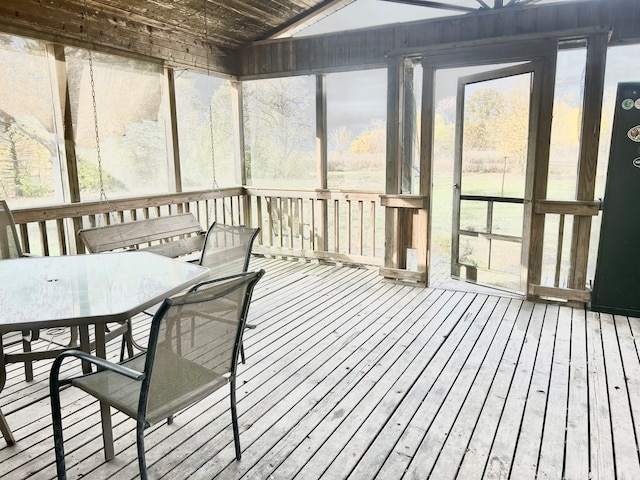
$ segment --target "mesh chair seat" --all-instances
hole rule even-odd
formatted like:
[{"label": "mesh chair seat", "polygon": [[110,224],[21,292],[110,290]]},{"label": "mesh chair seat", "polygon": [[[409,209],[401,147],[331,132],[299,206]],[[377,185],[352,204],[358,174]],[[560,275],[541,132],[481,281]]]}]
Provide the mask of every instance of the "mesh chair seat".
[{"label": "mesh chair seat", "polygon": [[[145,420],[148,426],[154,425],[178,411],[206,397],[230,381],[228,376],[218,374],[193,362],[176,355],[169,353],[164,355],[156,355],[154,368],[157,379],[147,405]],[[132,418],[137,419],[142,382],[106,370],[73,380],[71,384],[90,394],[99,400],[105,401],[118,410]],[[143,372],[146,360],[146,352],[122,363],[126,367]]]},{"label": "mesh chair seat", "polygon": [[[210,272],[209,279],[221,278],[247,271],[253,244],[261,229],[243,226],[227,225],[214,222],[207,231],[199,263],[200,265],[208,267]],[[240,347],[241,362],[245,364],[245,354],[243,341]],[[247,324],[247,328],[255,328],[254,324]]]},{"label": "mesh chair seat", "polygon": [[[50,378],[51,403],[58,479],[66,477],[62,431],[62,415],[60,409],[60,387],[70,384],[79,388],[137,420],[138,459],[142,478],[146,479],[146,469],[143,430],[166,417],[170,423],[175,413],[204,398],[226,384],[230,384],[231,413],[237,460],[241,457],[238,421],[235,400],[236,373],[242,338],[253,288],[265,272],[261,270],[201,283],[182,295],[166,299],[152,320],[147,352],[119,364],[114,364],[79,351],[63,352],[53,363]],[[62,361],[69,357],[75,357],[98,365],[103,370],[75,378],[59,379]],[[103,425],[105,452],[113,452],[113,439],[110,430]]]}]

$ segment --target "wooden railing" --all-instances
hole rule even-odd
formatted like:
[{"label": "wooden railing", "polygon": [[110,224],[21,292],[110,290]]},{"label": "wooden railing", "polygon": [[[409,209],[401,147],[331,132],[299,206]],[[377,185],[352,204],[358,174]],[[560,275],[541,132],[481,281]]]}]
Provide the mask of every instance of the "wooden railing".
[{"label": "wooden railing", "polygon": [[21,239],[24,252],[42,255],[60,255],[81,253],[85,250],[76,237],[76,233],[80,228],[93,227],[119,222],[156,217],[185,212],[192,212],[200,222],[204,230],[214,221],[235,224],[246,224],[245,195],[244,188],[237,188],[157,195],[134,198],[119,199],[18,209],[12,211]]},{"label": "wooden railing", "polygon": [[281,255],[289,255],[379,266],[383,264],[384,254],[384,216],[379,194],[348,191],[337,191],[321,190],[309,191],[262,189],[246,187],[252,224],[262,227],[258,242],[260,251],[266,254]]},{"label": "wooden railing", "polygon": [[[265,189],[236,187],[232,188],[99,201],[16,209],[13,212],[24,252],[40,255],[59,255],[81,253],[85,250],[76,237],[76,232],[81,228],[192,211],[205,230],[213,221],[239,225],[258,226],[262,229],[253,250],[267,255],[313,258],[356,264],[384,266],[384,206],[380,206],[380,194],[359,192],[321,190],[307,191]],[[556,201],[544,200],[537,205],[534,213],[546,216],[542,283],[529,285],[528,294],[535,298],[555,298],[581,302],[589,301],[590,293],[586,290],[568,288],[565,281],[570,275],[570,240],[567,226],[572,217],[598,215],[600,202]]]},{"label": "wooden railing", "polygon": [[[599,215],[600,201],[564,201],[544,200],[537,203],[535,214],[545,214],[545,241],[543,249],[542,281],[540,285],[529,285],[529,293],[536,298],[561,299],[578,302],[589,302],[591,293],[587,289],[569,288],[572,264],[571,258],[578,258],[578,252],[572,251],[572,234],[570,228],[574,218],[587,216],[591,217]],[[589,243],[582,241],[578,248],[584,248]],[[588,254],[584,253],[580,257],[587,258]]]},{"label": "wooden railing", "polygon": [[311,191],[288,191],[237,187],[233,188],[100,201],[17,209],[13,213],[24,251],[39,255],[59,255],[81,253],[85,250],[74,234],[83,228],[192,211],[205,230],[214,221],[231,224],[262,227],[254,251],[266,254],[304,257],[371,265],[382,265],[384,252],[384,217],[379,195],[359,192]]}]

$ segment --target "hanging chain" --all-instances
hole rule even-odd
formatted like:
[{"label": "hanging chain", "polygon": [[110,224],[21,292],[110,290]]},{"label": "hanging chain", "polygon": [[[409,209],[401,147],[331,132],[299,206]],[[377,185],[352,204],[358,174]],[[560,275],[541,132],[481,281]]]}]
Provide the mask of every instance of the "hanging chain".
[{"label": "hanging chain", "polygon": [[[213,112],[212,97],[209,101],[209,122],[210,144],[212,175],[212,194],[220,193],[220,188],[217,182],[216,173],[216,167],[214,141],[215,141]],[[203,0],[203,5],[205,42],[206,67],[207,77],[210,77],[210,64],[208,40],[208,26],[207,3],[208,0]],[[223,197],[222,201],[224,206],[222,211],[223,215],[223,221],[226,221],[226,212],[225,207],[228,211],[229,208]],[[210,204],[213,208],[215,204],[215,200]]]},{"label": "hanging chain", "polygon": [[[93,113],[95,140],[98,170],[99,188],[99,201],[104,202],[107,212],[103,212],[103,215],[98,215],[97,227],[102,227],[104,221],[110,218],[117,224],[117,215],[112,209],[105,191],[104,172],[102,163],[97,106],[95,83],[92,50],[91,45],[88,49],[88,59]],[[87,0],[84,1],[83,35],[85,42],[90,43],[89,37],[87,32],[88,6]],[[124,243],[121,230],[119,232],[121,241]]]},{"label": "hanging chain", "polygon": [[[209,122],[211,155],[212,175],[212,189],[215,190],[219,188],[217,184],[215,163],[214,140],[213,113],[212,98],[209,101]],[[208,41],[208,25],[207,4],[207,0],[203,0],[204,4],[204,19],[205,41]],[[207,44],[205,43],[206,66],[207,76],[208,78],[210,75],[210,70],[209,49]]]},{"label": "hanging chain", "polygon": [[[90,83],[92,99],[93,114],[95,138],[98,169],[100,193],[100,200],[107,200],[104,183],[100,143],[97,108],[94,73],[92,51],[91,47],[88,50],[88,58],[90,79]],[[89,39],[87,31],[88,8],[88,4],[87,0],[84,0],[83,36],[88,43]]]},{"label": "hanging chain", "polygon": [[95,87],[92,53],[89,49],[89,69],[93,111],[94,125],[96,149],[98,168],[100,195],[100,200],[107,200],[107,198],[104,186],[104,180],[100,144],[100,140],[98,124],[97,105]]}]

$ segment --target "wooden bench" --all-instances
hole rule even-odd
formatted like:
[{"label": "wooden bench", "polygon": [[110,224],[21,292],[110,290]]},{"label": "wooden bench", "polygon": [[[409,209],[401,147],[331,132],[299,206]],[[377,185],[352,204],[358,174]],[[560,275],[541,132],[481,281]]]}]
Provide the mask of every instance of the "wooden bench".
[{"label": "wooden bench", "polygon": [[77,233],[90,253],[97,253],[122,249],[142,249],[165,256],[175,258],[199,252],[203,248],[204,238],[204,233],[200,224],[193,214],[185,213],[103,226],[83,229]]}]

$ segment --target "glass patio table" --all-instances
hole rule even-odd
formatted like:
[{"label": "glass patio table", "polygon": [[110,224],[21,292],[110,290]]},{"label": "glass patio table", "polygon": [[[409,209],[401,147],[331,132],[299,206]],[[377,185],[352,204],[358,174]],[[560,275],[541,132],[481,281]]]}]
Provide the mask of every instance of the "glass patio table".
[{"label": "glass patio table", "polygon": [[[56,327],[80,327],[80,349],[89,351],[89,326],[94,325],[95,351],[98,356],[105,357],[105,328],[107,323],[123,322],[167,297],[175,294],[205,278],[208,274],[208,268],[143,251],[122,252],[52,257],[32,257],[4,260],[0,262],[0,362],[0,393],[4,387],[6,380],[6,364],[56,357],[64,348],[43,352],[5,353],[1,335],[10,332]],[[8,445],[15,444],[15,439],[0,408],[0,429]]]}]

